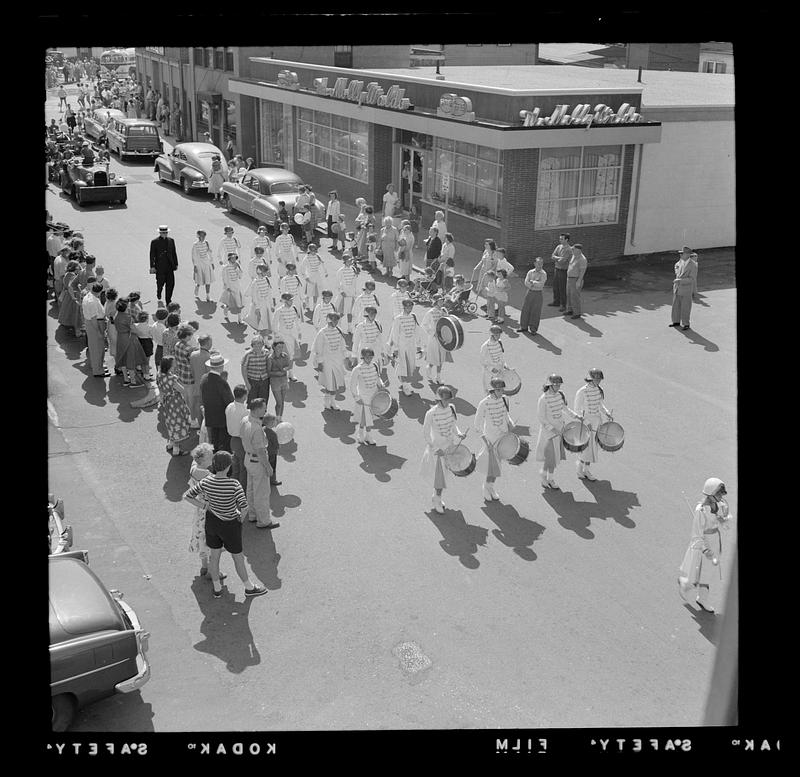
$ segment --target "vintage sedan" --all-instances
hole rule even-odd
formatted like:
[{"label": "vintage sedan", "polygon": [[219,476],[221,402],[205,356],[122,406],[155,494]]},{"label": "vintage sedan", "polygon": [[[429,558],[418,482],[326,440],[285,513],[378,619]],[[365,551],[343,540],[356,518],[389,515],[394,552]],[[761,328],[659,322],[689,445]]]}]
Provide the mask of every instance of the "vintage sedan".
[{"label": "vintage sedan", "polygon": [[122,601],[123,594],[113,589],[109,591],[85,561],[70,553],[49,556],[49,613],[52,726],[53,731],[64,731],[70,726],[77,708],[117,693],[128,693],[139,689],[150,679],[150,668],[147,658],[150,634],[142,628],[134,609]]},{"label": "vintage sedan", "polygon": [[203,142],[188,142],[177,144],[171,152],[162,154],[155,160],[154,172],[158,173],[158,180],[175,184],[180,186],[186,194],[199,190],[207,190],[211,169],[212,158],[216,155],[220,156],[223,172],[227,175],[228,168],[223,152],[214,145]]},{"label": "vintage sedan", "polygon": [[89,112],[84,118],[84,130],[85,134],[97,140],[101,140],[105,136],[107,125],[113,120],[126,118],[125,113],[117,109],[101,107]]},{"label": "vintage sedan", "polygon": [[[238,181],[229,181],[222,184],[222,203],[231,211],[240,211],[254,218],[261,224],[274,228],[276,224],[280,201],[284,201],[288,212],[292,214],[293,205],[299,194],[299,188],[304,182],[294,173],[282,168],[258,168],[247,171]],[[314,220],[317,230],[325,225],[325,206],[317,200]]]},{"label": "vintage sedan", "polygon": [[127,183],[124,178],[108,171],[106,164],[98,163],[87,165],[79,158],[75,158],[62,163],[61,178],[61,187],[63,191],[75,199],[78,205],[82,206],[87,203],[117,201],[124,205],[127,198]]}]

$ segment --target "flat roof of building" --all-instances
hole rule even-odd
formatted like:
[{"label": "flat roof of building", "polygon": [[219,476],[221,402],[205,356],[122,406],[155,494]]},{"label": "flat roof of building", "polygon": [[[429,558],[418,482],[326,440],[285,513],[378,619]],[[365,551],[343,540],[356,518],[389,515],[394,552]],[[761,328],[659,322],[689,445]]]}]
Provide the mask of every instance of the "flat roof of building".
[{"label": "flat roof of building", "polygon": [[603,44],[589,43],[540,43],[538,49],[538,58],[554,62],[567,64],[577,62],[591,60],[602,59],[602,57],[593,53],[597,49],[603,48]]},{"label": "flat roof of building", "polygon": [[450,66],[444,64],[440,69],[445,80],[436,80],[435,67],[374,69],[369,72],[384,73],[389,77],[407,76],[432,81],[439,85],[491,87],[523,91],[542,89],[557,90],[561,88],[612,89],[643,88],[642,108],[658,108],[735,106],[734,75],[652,70],[642,71],[642,83],[637,83],[638,69],[594,68],[566,65]]}]

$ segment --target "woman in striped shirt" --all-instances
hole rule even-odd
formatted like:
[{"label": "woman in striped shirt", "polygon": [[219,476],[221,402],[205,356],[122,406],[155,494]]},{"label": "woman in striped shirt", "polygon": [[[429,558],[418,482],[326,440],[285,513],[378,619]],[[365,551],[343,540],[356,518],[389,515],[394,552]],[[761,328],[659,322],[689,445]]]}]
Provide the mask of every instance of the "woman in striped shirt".
[{"label": "woman in striped shirt", "polygon": [[286,266],[286,274],[281,279],[279,285],[279,290],[282,296],[286,293],[290,294],[292,298],[292,304],[300,317],[305,303],[302,281],[297,273],[295,263],[289,262]]},{"label": "woman in striped shirt", "polygon": [[[219,561],[223,549],[231,553],[237,573],[245,587],[245,596],[252,597],[267,593],[265,587],[251,584],[242,553],[242,514],[247,512],[248,506],[246,497],[239,481],[228,476],[232,461],[231,453],[219,450],[213,457],[210,475],[196,483],[184,493],[183,498],[198,507],[205,507],[205,525],[206,543],[209,549],[209,569],[214,591],[214,598],[220,598],[222,593],[219,569]],[[197,501],[201,495],[205,503]]]},{"label": "woman in striped shirt", "polygon": [[279,278],[286,274],[286,263],[295,263],[297,256],[297,247],[294,239],[290,233],[289,223],[284,222],[280,224],[280,233],[276,238],[274,245],[274,257],[276,264],[276,270]]},{"label": "woman in striped shirt", "polygon": [[259,333],[270,333],[273,327],[272,317],[273,299],[272,287],[268,277],[268,267],[264,264],[258,264],[256,268],[256,276],[245,293],[252,301],[244,320]]},{"label": "woman in striped shirt", "polygon": [[243,273],[238,261],[238,255],[230,252],[227,257],[228,263],[222,270],[223,291],[220,297],[219,304],[223,309],[225,322],[229,322],[229,311],[237,315],[237,323],[241,325],[241,312],[244,306],[241,284],[241,280]]}]

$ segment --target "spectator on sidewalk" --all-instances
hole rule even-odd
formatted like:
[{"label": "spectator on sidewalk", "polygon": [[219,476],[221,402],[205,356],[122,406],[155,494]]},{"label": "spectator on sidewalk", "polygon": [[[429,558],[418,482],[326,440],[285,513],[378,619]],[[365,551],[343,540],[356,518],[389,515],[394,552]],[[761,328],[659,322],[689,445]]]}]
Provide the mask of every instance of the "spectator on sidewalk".
[{"label": "spectator on sidewalk", "polygon": [[280,486],[282,482],[277,480],[277,455],[279,447],[279,442],[274,428],[277,424],[277,416],[268,413],[262,418],[262,423],[267,442],[267,447],[268,459],[272,472],[270,479],[270,486]]},{"label": "spectator on sidewalk", "polygon": [[693,258],[691,248],[683,245],[678,261],[674,264],[675,279],[673,283],[672,323],[668,326],[676,327],[680,326],[682,330],[690,330],[690,318],[693,294],[696,288],[697,264]]},{"label": "spectator on sidewalk", "polygon": [[559,242],[552,254],[552,258],[554,262],[553,295],[553,301],[548,305],[558,307],[561,312],[565,311],[567,306],[567,272],[573,253],[573,249],[570,243],[570,233],[561,233],[559,236]]},{"label": "spectator on sidewalk", "polygon": [[580,318],[582,314],[581,299],[581,294],[584,283],[584,278],[589,260],[584,256],[582,251],[583,247],[579,242],[573,246],[572,258],[569,263],[567,274],[567,309],[564,315],[569,315],[574,319]]},{"label": "spectator on sidewalk", "polygon": [[445,294],[453,286],[453,278],[455,274],[455,263],[454,265],[455,250],[454,237],[452,233],[447,232],[444,236],[444,240],[440,256],[440,263],[442,270],[442,274],[440,284]]},{"label": "spectator on sidewalk", "polygon": [[157,378],[157,385],[159,392],[159,419],[166,427],[168,439],[167,451],[173,456],[186,456],[188,452],[181,449],[180,443],[188,438],[191,432],[189,408],[185,400],[185,391],[173,370],[175,358],[168,356],[162,359]]},{"label": "spectator on sidewalk", "polygon": [[398,271],[399,277],[409,280],[411,272],[413,260],[413,252],[415,241],[415,237],[409,220],[401,220],[400,233],[398,239]]},{"label": "spectator on sidewalk", "polygon": [[104,307],[100,300],[100,294],[102,290],[102,284],[94,283],[83,299],[82,308],[87,337],[87,348],[88,356],[87,360],[90,364],[93,377],[110,377],[110,372],[104,367],[105,341],[105,334],[106,324]]},{"label": "spectator on sidewalk", "polygon": [[200,390],[206,428],[210,441],[214,447],[215,451],[229,450],[230,446],[225,410],[234,399],[230,386],[222,373],[229,360],[218,354],[213,354],[206,364],[209,370],[202,378],[200,384]]},{"label": "spectator on sidewalk", "polygon": [[399,197],[393,184],[387,184],[385,193],[383,196],[383,212],[384,218],[393,218],[396,210]]},{"label": "spectator on sidewalk", "polygon": [[273,523],[270,512],[270,481],[274,473],[269,463],[266,437],[261,419],[266,415],[266,403],[262,398],[258,397],[249,401],[250,413],[242,420],[240,426],[240,436],[245,455],[245,467],[247,471],[247,491],[248,519],[259,528],[276,529],[278,525]]},{"label": "spectator on sidewalk", "polygon": [[542,269],[543,261],[541,257],[536,257],[533,268],[526,275],[524,282],[527,292],[521,312],[518,332],[528,332],[533,335],[537,334],[540,321],[543,302],[543,291],[547,278],[547,273]]},{"label": "spectator on sidewalk", "polygon": [[245,465],[245,454],[240,435],[242,421],[249,413],[247,404],[248,396],[247,386],[240,384],[234,387],[233,392],[234,400],[225,409],[227,430],[231,441],[231,451],[233,458],[231,476],[239,480],[246,492],[247,486],[247,471]]},{"label": "spectator on sidewalk", "polygon": [[436,226],[432,226],[429,231],[429,237],[424,241],[426,245],[426,266],[430,267],[435,260],[438,259],[441,254],[442,246],[442,242],[439,236],[439,231]]},{"label": "spectator on sidewalk", "polygon": [[197,336],[199,348],[191,353],[190,357],[190,361],[197,390],[193,398],[194,402],[194,406],[190,408],[191,413],[194,418],[200,419],[202,416],[202,402],[199,388],[203,377],[209,371],[206,362],[212,358],[211,348],[213,344],[212,337],[206,334],[201,334]]},{"label": "spectator on sidewalk", "polygon": [[434,227],[438,230],[438,236],[443,240],[448,231],[446,222],[445,221],[445,214],[441,210],[437,210],[434,215],[434,221],[432,225]]},{"label": "spectator on sidewalk", "polygon": [[200,349],[194,341],[195,331],[190,325],[181,325],[177,331],[178,339],[174,346],[175,368],[175,374],[184,389],[184,395],[192,417],[191,428],[200,428],[200,418],[191,413],[192,408],[198,406],[194,399],[199,387],[195,381],[190,359],[193,352]]},{"label": "spectator on sidewalk", "polygon": [[[205,503],[200,496],[197,501],[202,501],[202,506],[196,506],[189,547],[190,553],[197,553],[200,560],[200,576],[208,575],[209,550],[205,540]],[[201,443],[190,452],[193,460],[190,469],[190,488],[211,474],[210,470],[213,457],[213,447],[207,443]]]},{"label": "spectator on sidewalk", "polygon": [[61,111],[62,106],[66,107],[67,105],[66,101],[67,93],[63,85],[58,88],[57,92],[57,96],[59,99],[59,111]]}]

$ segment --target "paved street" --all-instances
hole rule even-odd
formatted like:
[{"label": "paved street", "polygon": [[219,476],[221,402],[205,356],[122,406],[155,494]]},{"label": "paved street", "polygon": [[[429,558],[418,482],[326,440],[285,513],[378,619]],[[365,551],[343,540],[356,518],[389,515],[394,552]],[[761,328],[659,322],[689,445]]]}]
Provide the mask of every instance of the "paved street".
[{"label": "paved street", "polygon": [[[700,302],[693,311],[691,332],[669,329],[672,265],[645,264],[620,279],[604,270],[599,284],[588,269],[584,320],[571,321],[546,308],[537,339],[506,329],[506,359],[522,376],[523,390],[510,399],[511,415],[535,445],[537,401],[547,374],[560,372],[570,404],[589,367],[604,369],[606,403],[627,432],[625,447],[617,454],[600,454],[594,483],[577,479],[573,454],[555,472],[562,491],[542,492],[533,452],[521,467],[506,466],[498,487],[501,503],[482,501],[480,474],[455,480],[445,494],[449,510],[442,516],[430,510],[430,489],[418,479],[423,417],[435,397],[430,383],[418,379],[393,420],[377,424],[378,447],[357,446],[349,396],[340,413],[325,412],[310,360],[298,368],[284,417],[296,427],[295,443],[281,449],[272,509],[281,528],[269,533],[244,524],[246,561],[269,594],[247,602],[228,555],[222,555],[228,593],[216,601],[188,547],[194,507],[182,501],[191,460],[167,456],[153,409],[130,408],[144,392],[90,376],[84,343],[59,328],[48,301],[48,389],[55,415],[50,429],[49,488],[63,497],[77,548],[88,548],[92,567],[109,587],[121,589],[149,632],[152,678],[139,693],[111,698],[79,712],[73,731],[285,730],[535,727],[676,726],[701,724],[722,616],[724,584],[711,589],[717,618],[690,609],[677,595],[677,570],[688,542],[691,517],[680,491],[694,503],[706,477],[719,475],[729,486],[731,511],[737,514],[734,256],[700,254]],[[253,240],[256,223],[220,209],[205,195],[186,196],[176,187],[156,182],[151,163],[112,160],[112,170],[128,177],[128,205],[78,207],[51,184],[46,203],[54,218],[84,232],[87,246],[121,294],[138,289],[155,310],[155,281],[148,273],[148,248],[159,224],[168,222],[179,256],[175,296],[186,320],[197,319],[230,362],[231,384],[240,382],[238,365],[251,332],[224,321],[216,305],[194,300],[189,247],[201,227],[214,248],[230,223],[246,248]],[[459,390],[455,405],[462,428],[471,424],[482,394],[478,351],[489,332],[487,320],[465,319],[465,344],[443,376]],[[392,284],[377,280],[384,327]],[[341,264],[321,249],[331,277]],[[46,117],[57,116],[57,99],[49,97]],[[478,451],[473,431],[466,442]]]}]

